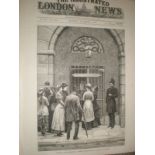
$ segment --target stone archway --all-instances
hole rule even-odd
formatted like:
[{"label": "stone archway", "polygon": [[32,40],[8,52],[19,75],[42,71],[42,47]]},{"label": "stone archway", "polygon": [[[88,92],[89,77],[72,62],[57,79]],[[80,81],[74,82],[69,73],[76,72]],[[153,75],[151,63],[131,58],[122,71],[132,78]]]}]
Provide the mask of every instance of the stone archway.
[{"label": "stone archway", "polygon": [[[106,28],[106,30],[111,36],[116,43],[118,48],[118,52],[119,66],[119,79],[120,97],[120,102],[119,115],[120,117],[119,122],[121,126],[121,127],[125,127],[125,58],[124,43],[121,38],[117,30],[107,30]],[[55,52],[55,45],[60,34],[64,31],[66,27],[62,27],[58,26],[54,31],[50,39],[48,46],[48,51],[52,53],[51,54],[54,58]],[[54,65],[53,63],[53,69],[51,70],[54,70]]]}]

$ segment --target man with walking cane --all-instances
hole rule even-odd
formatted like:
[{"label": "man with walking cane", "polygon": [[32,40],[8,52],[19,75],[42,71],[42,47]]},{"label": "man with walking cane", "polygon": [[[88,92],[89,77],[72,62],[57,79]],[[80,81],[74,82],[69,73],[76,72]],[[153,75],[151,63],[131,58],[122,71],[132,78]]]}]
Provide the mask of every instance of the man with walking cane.
[{"label": "man with walking cane", "polygon": [[80,116],[80,112],[83,113],[82,106],[81,108],[79,97],[77,96],[75,91],[74,90],[71,94],[66,97],[65,104],[65,120],[67,123],[67,140],[71,139],[70,138],[70,132],[72,127],[72,123],[75,122],[75,130],[73,139],[76,140],[78,139],[79,126]]}]

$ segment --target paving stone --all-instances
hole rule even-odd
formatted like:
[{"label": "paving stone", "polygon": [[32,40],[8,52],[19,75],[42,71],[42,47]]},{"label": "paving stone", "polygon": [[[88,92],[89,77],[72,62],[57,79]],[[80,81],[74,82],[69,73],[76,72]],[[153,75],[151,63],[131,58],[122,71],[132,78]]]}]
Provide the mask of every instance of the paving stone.
[{"label": "paving stone", "polygon": [[59,137],[58,137],[54,134],[48,133],[44,136],[41,135],[41,133],[38,133],[38,138],[39,150],[50,150],[69,149],[73,149],[84,148],[82,149],[95,147],[108,146],[123,145],[125,136],[124,129],[117,125],[112,129],[111,128],[107,128],[107,126],[100,126],[91,130],[88,130],[88,139],[87,137],[84,129],[81,128],[81,124],[80,123],[79,136],[78,134],[79,139],[75,141],[72,137],[73,137],[74,131],[74,124],[73,124],[71,133],[71,137],[70,140],[67,140],[66,137],[66,133],[63,133],[63,136]]}]

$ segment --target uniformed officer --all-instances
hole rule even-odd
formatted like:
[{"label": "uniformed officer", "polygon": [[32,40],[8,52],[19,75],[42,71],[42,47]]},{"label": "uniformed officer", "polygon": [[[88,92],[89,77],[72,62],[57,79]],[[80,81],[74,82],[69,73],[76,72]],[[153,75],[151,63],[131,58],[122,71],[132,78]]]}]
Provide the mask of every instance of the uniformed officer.
[{"label": "uniformed officer", "polygon": [[115,124],[115,117],[116,107],[116,103],[115,98],[119,97],[118,96],[118,92],[117,88],[114,87],[115,83],[115,80],[112,78],[109,82],[109,88],[107,89],[106,98],[107,110],[109,117],[109,125],[108,127],[114,128]]}]

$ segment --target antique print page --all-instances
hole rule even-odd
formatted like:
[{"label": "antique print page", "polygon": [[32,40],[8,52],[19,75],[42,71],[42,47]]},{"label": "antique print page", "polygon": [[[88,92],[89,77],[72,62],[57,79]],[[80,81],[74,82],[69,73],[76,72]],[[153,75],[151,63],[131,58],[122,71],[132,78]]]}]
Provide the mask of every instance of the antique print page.
[{"label": "antique print page", "polygon": [[21,0],[20,3],[20,101],[20,153],[23,155],[37,155],[62,154],[107,154],[129,152],[134,152],[134,140],[134,0],[47,0],[26,0],[28,1]]}]

